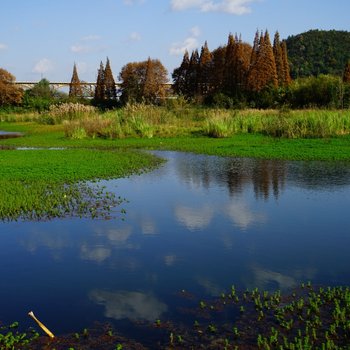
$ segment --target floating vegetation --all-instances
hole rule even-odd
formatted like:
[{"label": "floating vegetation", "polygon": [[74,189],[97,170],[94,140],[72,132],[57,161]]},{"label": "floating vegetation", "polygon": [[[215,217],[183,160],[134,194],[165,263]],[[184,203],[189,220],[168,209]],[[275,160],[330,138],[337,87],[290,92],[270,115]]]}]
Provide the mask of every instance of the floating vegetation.
[{"label": "floating vegetation", "polygon": [[4,188],[0,179],[1,192],[1,196],[5,196],[6,201],[0,201],[0,217],[2,221],[25,220],[45,220],[62,217],[71,216],[97,218],[109,218],[111,214],[111,210],[126,200],[118,197],[114,194],[106,191],[104,186],[100,186],[96,184],[93,186],[83,182],[75,184],[57,184],[41,182],[30,183],[14,182],[11,183],[11,188]]},{"label": "floating vegetation", "polygon": [[[140,172],[159,163],[158,159],[146,154],[128,151],[70,150],[31,150],[25,151],[3,150],[0,159],[0,220],[5,221],[20,220],[45,220],[59,217],[72,216],[98,218],[108,218],[112,213],[117,214],[116,207],[122,203],[124,199],[107,190],[97,182],[88,182],[88,180],[93,179],[127,176],[132,173]],[[123,214],[124,210],[120,208],[119,213]]]},{"label": "floating vegetation", "polygon": [[[267,350],[345,350],[349,349],[350,339],[350,287],[313,287],[309,282],[292,291],[287,295],[282,295],[280,291],[273,292],[261,291],[256,289],[239,292],[233,287],[228,293],[222,294],[220,298],[204,301],[199,301],[187,292],[181,291],[179,295],[183,303],[188,306],[181,308],[183,316],[180,321],[162,320],[156,320],[151,323],[138,321],[135,325],[135,339],[129,339],[120,334],[110,326],[101,326],[70,335],[56,337],[54,341],[43,337],[33,340],[30,349],[48,349],[65,350],[70,346],[76,349],[113,349],[117,348],[122,349],[178,349]],[[28,349],[25,347],[16,347],[16,349]]]}]

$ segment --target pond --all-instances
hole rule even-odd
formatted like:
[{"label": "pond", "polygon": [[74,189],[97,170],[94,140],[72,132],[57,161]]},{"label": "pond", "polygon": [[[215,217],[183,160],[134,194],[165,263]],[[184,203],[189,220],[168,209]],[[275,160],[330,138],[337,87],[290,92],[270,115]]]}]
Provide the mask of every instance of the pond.
[{"label": "pond", "polygon": [[135,320],[151,321],[179,317],[177,293],[183,289],[204,298],[218,296],[233,285],[242,290],[258,287],[267,290],[290,290],[302,282],[311,281],[316,285],[350,285],[350,259],[349,255],[350,237],[350,163],[302,162],[225,158],[170,152],[153,152],[168,160],[161,167],[149,173],[118,180],[101,181],[107,188],[129,201],[121,206],[127,211],[122,220],[119,216],[108,220],[70,218],[41,222],[20,222],[0,223],[1,284],[0,293],[0,319],[5,323],[18,321],[25,326],[33,325],[26,312],[32,310],[57,334],[74,331],[91,325],[95,321],[110,322],[120,328]]},{"label": "pond", "polygon": [[9,132],[0,130],[0,139],[13,138],[20,137],[24,135],[18,132]]}]

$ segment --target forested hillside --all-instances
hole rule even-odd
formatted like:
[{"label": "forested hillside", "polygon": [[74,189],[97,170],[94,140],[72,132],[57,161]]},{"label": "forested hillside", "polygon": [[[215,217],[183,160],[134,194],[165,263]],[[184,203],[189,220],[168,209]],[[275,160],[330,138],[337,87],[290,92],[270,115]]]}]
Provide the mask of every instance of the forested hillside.
[{"label": "forested hillside", "polygon": [[300,77],[304,77],[312,75],[316,76],[320,74],[329,74],[342,75],[346,63],[350,58],[350,32],[332,30],[328,31],[318,30],[310,30],[310,31],[293,36],[288,37],[286,40],[291,71],[290,72],[293,79]]}]

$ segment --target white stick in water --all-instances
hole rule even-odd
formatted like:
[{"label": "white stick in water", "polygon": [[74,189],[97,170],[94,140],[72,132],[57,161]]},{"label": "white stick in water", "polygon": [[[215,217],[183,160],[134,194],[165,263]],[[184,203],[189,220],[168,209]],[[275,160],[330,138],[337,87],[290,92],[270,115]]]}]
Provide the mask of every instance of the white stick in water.
[{"label": "white stick in water", "polygon": [[42,323],[36,318],[33,312],[34,311],[30,311],[28,314],[31,318],[35,320],[35,321],[40,327],[50,338],[54,338],[54,334]]}]

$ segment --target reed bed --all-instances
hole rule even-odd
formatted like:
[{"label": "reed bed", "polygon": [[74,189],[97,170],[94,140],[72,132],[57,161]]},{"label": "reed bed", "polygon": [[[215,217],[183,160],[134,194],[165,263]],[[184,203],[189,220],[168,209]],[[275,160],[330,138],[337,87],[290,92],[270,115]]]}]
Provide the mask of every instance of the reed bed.
[{"label": "reed bed", "polygon": [[350,111],[332,111],[320,110],[298,111],[283,112],[277,111],[252,111],[234,112],[217,110],[211,113],[206,121],[204,128],[204,134],[213,137],[228,137],[237,134],[243,134],[247,133],[258,134],[281,138],[281,137],[294,139],[301,138],[322,138],[342,136],[350,134]]}]

